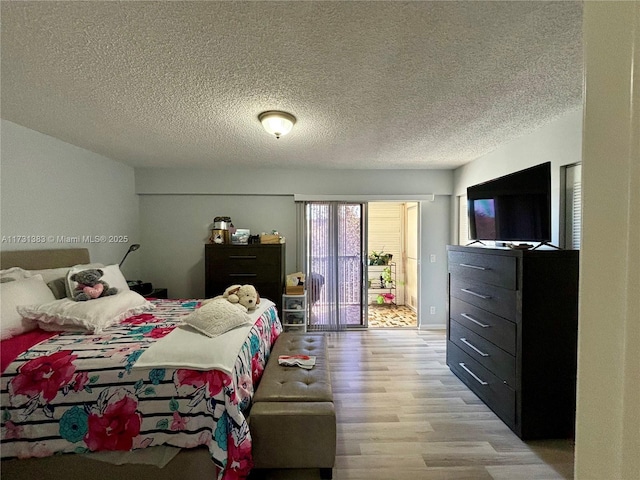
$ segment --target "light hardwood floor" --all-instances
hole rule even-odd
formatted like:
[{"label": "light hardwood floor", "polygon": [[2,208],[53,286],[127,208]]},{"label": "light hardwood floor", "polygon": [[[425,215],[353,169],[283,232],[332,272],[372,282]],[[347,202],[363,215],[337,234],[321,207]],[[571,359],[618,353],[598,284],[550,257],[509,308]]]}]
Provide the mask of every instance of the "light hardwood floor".
[{"label": "light hardwood floor", "polygon": [[[398,480],[403,479],[439,479],[549,480],[573,478],[573,443],[569,440],[523,442],[514,434],[470,391],[450,372],[445,362],[445,331],[422,332],[406,329],[375,330],[328,333],[333,392],[337,413],[338,443],[334,479]],[[266,476],[270,480],[280,479],[303,480],[320,478],[317,471],[272,471]]]}]

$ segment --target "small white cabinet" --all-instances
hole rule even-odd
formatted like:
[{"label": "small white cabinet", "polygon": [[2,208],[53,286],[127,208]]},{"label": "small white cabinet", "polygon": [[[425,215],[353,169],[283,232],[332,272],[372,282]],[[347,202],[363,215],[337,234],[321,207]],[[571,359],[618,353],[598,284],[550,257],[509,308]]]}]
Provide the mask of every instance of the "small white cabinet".
[{"label": "small white cabinet", "polygon": [[283,295],[282,306],[283,304],[281,321],[285,331],[306,331],[307,321],[307,300],[306,293],[298,295],[286,294]]}]

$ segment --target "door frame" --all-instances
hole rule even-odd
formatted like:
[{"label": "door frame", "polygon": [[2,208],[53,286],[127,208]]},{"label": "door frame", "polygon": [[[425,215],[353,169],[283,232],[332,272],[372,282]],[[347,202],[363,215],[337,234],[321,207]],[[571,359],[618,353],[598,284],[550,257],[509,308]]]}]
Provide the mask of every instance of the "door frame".
[{"label": "door frame", "polygon": [[[421,220],[421,201],[426,200],[420,196],[409,196],[412,198],[407,199],[403,197],[396,196],[392,199],[382,196],[385,198],[372,197],[366,202],[367,206],[367,213],[364,224],[366,229],[364,235],[364,240],[363,244],[366,250],[366,255],[363,259],[364,263],[363,268],[364,281],[363,282],[363,298],[367,300],[364,303],[365,324],[362,328],[368,328],[369,309],[368,292],[366,281],[368,278],[368,254],[369,250],[368,243],[369,238],[368,219],[369,214],[368,203],[401,203],[405,204],[410,203],[415,204],[416,208],[416,240],[417,244],[416,259],[416,303],[415,307],[416,319],[416,328],[419,329],[420,325],[421,277],[420,273],[421,269],[421,235],[422,231]],[[402,214],[404,218],[400,220],[406,227],[407,213],[405,208]],[[406,280],[406,262],[403,261],[404,277]],[[403,296],[406,304],[406,289]],[[425,199],[431,201],[432,197],[430,196]],[[406,237],[403,242],[406,244]]]},{"label": "door frame", "polygon": [[[418,237],[417,282],[418,295],[416,309],[418,329],[421,328],[423,294],[422,291],[422,263],[423,241],[423,223],[422,218],[424,214],[422,202],[435,202],[436,194],[424,193],[426,194],[415,194],[367,195],[368,194],[357,195],[294,194],[294,202],[325,201],[358,202],[365,203],[380,201],[381,202],[418,202]],[[298,250],[299,265],[304,265],[304,256],[306,256],[306,250]],[[302,239],[303,235],[299,232],[299,238]]]}]

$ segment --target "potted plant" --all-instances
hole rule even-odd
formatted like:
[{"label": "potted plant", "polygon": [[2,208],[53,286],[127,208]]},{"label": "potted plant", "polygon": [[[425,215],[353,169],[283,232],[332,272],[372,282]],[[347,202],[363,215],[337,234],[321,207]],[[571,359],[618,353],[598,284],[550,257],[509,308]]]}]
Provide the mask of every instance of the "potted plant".
[{"label": "potted plant", "polygon": [[380,265],[388,265],[392,258],[392,254],[385,254],[382,249],[380,252],[372,251],[369,257],[369,266]]},{"label": "potted plant", "polygon": [[395,295],[392,293],[384,293],[383,295],[382,293],[383,301],[386,304],[392,304],[395,299]]},{"label": "potted plant", "polygon": [[389,288],[393,286],[392,281],[391,271],[391,267],[388,267],[388,266],[383,269],[382,274],[382,278],[385,287]]}]

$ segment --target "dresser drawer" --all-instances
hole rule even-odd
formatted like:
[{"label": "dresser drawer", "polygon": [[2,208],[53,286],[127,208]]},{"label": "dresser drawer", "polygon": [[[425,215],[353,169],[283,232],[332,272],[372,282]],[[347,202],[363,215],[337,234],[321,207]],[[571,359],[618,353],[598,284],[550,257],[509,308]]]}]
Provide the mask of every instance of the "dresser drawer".
[{"label": "dresser drawer", "polygon": [[455,297],[450,297],[450,318],[463,326],[485,338],[491,342],[512,355],[516,355],[516,324],[499,316],[495,315]]},{"label": "dresser drawer", "polygon": [[[208,260],[209,266],[218,269],[223,269],[234,272],[251,271],[259,269],[270,269],[279,268],[281,261],[280,251],[268,251],[263,248],[250,246],[230,249],[223,246],[214,246],[213,249],[207,251]],[[219,248],[219,250],[214,249]]]},{"label": "dresser drawer", "polygon": [[504,288],[515,290],[517,287],[516,281],[517,261],[515,257],[469,252],[450,251],[448,254],[449,271],[453,277],[490,284]]},{"label": "dresser drawer", "polygon": [[512,321],[516,321],[516,295],[517,291],[486,284],[457,279],[452,276],[450,282],[450,295],[471,304]]},{"label": "dresser drawer", "polygon": [[511,388],[501,380],[474,360],[461,349],[451,342],[447,342],[447,363],[453,372],[511,428],[515,428],[515,415],[516,395],[515,390]]},{"label": "dresser drawer", "polygon": [[243,281],[243,277],[247,280],[258,281],[255,279],[265,279],[270,278],[272,281],[277,280],[277,271],[274,266],[256,264],[236,263],[226,263],[228,264],[210,265],[211,274],[217,277],[237,277],[238,281],[234,283],[252,283]]},{"label": "dresser drawer", "polygon": [[515,358],[486,339],[476,334],[454,321],[450,321],[449,340],[455,344],[475,360],[513,388],[515,388]]}]

